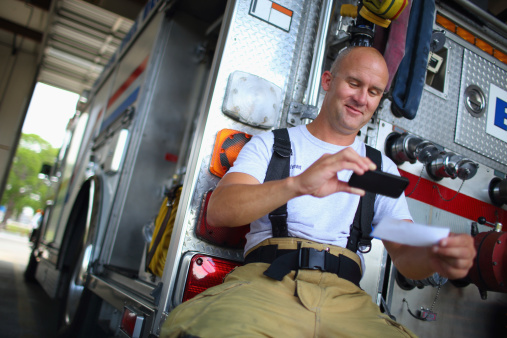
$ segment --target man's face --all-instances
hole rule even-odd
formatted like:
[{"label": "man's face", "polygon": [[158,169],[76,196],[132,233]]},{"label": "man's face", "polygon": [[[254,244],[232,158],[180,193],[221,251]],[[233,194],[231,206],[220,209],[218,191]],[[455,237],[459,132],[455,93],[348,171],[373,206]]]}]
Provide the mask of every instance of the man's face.
[{"label": "man's face", "polygon": [[345,57],[335,75],[333,75],[329,72],[325,72],[322,79],[322,87],[327,91],[322,108],[326,115],[327,120],[335,130],[345,135],[356,134],[358,130],[370,120],[379,103],[388,80],[388,72],[385,63],[381,57],[370,50],[363,48],[357,48]]}]

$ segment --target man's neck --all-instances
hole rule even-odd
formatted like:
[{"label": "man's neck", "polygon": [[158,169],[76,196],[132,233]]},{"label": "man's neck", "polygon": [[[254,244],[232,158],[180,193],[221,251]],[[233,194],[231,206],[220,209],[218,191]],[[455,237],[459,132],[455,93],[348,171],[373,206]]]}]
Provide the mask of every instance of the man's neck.
[{"label": "man's neck", "polygon": [[326,123],[319,123],[320,121],[318,118],[311,123],[306,126],[308,131],[315,137],[327,143],[328,143],[340,146],[349,146],[353,144],[358,133],[351,134],[347,134],[341,133],[333,129]]}]

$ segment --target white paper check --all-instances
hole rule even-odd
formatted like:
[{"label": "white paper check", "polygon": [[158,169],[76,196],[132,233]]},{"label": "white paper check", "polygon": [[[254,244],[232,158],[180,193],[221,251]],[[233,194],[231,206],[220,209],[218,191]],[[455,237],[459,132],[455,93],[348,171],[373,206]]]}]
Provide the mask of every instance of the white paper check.
[{"label": "white paper check", "polygon": [[450,229],[431,226],[387,218],[385,218],[380,221],[371,234],[371,236],[402,244],[414,246],[431,246],[449,235]]}]

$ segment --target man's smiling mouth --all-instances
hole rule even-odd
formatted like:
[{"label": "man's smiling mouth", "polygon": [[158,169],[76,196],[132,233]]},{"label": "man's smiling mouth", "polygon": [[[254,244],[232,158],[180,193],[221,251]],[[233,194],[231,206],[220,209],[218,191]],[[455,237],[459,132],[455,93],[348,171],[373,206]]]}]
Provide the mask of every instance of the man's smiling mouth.
[{"label": "man's smiling mouth", "polygon": [[356,114],[361,114],[362,116],[363,112],[361,110],[353,106],[349,105],[344,105],[349,109],[347,110],[351,111]]}]

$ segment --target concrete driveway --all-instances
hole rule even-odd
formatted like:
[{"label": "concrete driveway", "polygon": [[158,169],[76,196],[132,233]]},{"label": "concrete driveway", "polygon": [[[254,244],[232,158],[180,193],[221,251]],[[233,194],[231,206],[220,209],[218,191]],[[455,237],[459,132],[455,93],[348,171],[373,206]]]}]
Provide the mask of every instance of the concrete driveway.
[{"label": "concrete driveway", "polygon": [[57,328],[57,303],[49,298],[38,283],[28,283],[24,281],[23,275],[31,249],[27,237],[0,231],[0,336],[8,338],[27,337],[46,337],[51,338],[56,336]]}]

